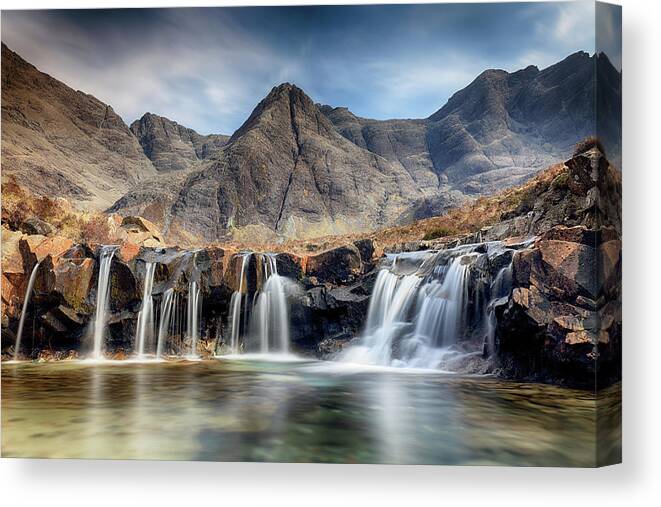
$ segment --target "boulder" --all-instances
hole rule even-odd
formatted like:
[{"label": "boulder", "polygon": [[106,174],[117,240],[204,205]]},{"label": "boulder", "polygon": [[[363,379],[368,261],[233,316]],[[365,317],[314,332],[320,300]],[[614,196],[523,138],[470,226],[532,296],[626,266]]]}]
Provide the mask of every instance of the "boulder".
[{"label": "boulder", "polygon": [[25,274],[23,259],[20,249],[20,241],[24,238],[24,234],[18,231],[11,231],[3,226],[2,228],[1,247],[2,274]]},{"label": "boulder", "polygon": [[35,246],[33,252],[39,262],[43,261],[45,258],[50,257],[54,263],[64,254],[70,250],[74,243],[68,238],[61,236],[53,236],[45,239]]},{"label": "boulder", "polygon": [[606,384],[619,377],[621,326],[621,278],[619,274],[621,263],[621,242],[613,236],[612,230],[591,230],[584,226],[567,227],[557,226],[541,235],[530,248],[515,252],[512,261],[513,288],[507,302],[496,307],[496,347],[500,371],[509,376],[595,388],[595,382]]},{"label": "boulder", "polygon": [[127,216],[122,219],[121,227],[126,233],[128,242],[134,243],[146,247],[161,247],[165,245],[164,239],[158,227],[147,219],[139,216]]},{"label": "boulder", "polygon": [[54,266],[53,270],[55,277],[54,290],[60,295],[67,306],[77,314],[84,314],[88,315],[93,313],[94,307],[88,297],[95,288],[95,278],[94,274],[95,262],[93,258],[87,257],[80,258],[74,257],[62,257]]},{"label": "boulder", "polygon": [[311,277],[315,277],[322,284],[327,282],[335,284],[344,283],[348,282],[360,274],[362,267],[361,257],[358,248],[354,245],[343,246],[329,250],[307,257],[306,265],[306,274]]},{"label": "boulder", "polygon": [[50,224],[38,218],[29,218],[22,222],[19,226],[20,231],[28,235],[36,235],[49,236],[55,232],[55,228]]}]

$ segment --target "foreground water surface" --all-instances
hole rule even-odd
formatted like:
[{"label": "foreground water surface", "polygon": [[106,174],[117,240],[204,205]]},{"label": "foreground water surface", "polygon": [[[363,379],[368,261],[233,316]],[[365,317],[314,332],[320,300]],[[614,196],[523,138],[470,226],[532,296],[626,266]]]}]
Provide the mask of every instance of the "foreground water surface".
[{"label": "foreground water surface", "polygon": [[[492,464],[558,466],[594,466],[597,420],[593,393],[538,384],[516,383],[489,377],[468,377],[442,373],[368,368],[328,362],[249,359],[223,359],[206,361],[88,363],[83,361],[2,364],[2,456],[7,457],[153,459],[244,461],[426,464]],[[617,431],[615,420],[612,427],[600,427],[603,435]]]}]

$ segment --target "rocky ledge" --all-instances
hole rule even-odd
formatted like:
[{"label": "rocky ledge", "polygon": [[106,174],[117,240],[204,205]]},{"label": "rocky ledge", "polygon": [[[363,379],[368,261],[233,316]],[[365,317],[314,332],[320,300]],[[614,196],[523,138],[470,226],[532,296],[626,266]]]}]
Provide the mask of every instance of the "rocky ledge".
[{"label": "rocky ledge", "polygon": [[[588,387],[612,383],[620,378],[621,348],[621,244],[619,175],[595,148],[567,160],[559,174],[513,212],[504,213],[498,223],[468,234],[450,236],[434,240],[417,240],[398,245],[380,243],[378,237],[354,239],[324,251],[304,255],[286,252],[272,254],[278,273],[294,282],[288,289],[292,349],[307,355],[328,358],[361,334],[374,284],[386,251],[441,250],[463,244],[498,241],[515,247],[497,263],[511,263],[511,290],[495,304],[495,333],[492,341],[473,335],[456,345],[464,350],[484,348],[484,353],[471,355],[471,370],[492,371],[505,377]],[[165,246],[157,228],[143,218],[109,216],[118,249],[111,263],[108,352],[120,358],[134,352],[136,322],[141,306],[146,264],[155,262],[153,297],[157,308],[167,289],[184,296],[194,272],[202,293],[200,348],[204,355],[223,350],[230,338],[229,319],[232,294],[240,289],[252,299],[267,279],[260,253],[255,252],[243,266],[244,252],[228,247],[207,247],[194,252]],[[28,279],[38,262],[32,298],[25,326],[21,355],[30,358],[49,357],[60,358],[73,357],[89,348],[89,330],[96,306],[100,244],[77,244],[34,220],[18,230],[2,229],[2,352],[12,354]],[[187,347],[182,332],[169,351]],[[242,279],[242,269],[250,274]]]}]

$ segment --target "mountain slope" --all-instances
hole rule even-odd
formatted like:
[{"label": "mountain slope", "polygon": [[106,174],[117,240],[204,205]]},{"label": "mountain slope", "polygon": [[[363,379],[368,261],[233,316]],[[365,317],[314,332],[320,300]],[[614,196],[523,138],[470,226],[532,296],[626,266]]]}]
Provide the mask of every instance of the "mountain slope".
[{"label": "mountain slope", "polygon": [[[453,95],[443,107],[426,119],[377,121],[358,117],[345,108],[320,107],[340,133],[356,144],[393,161],[398,161],[415,173],[418,182],[432,182],[432,175],[466,194],[490,193],[517,183],[533,174],[538,170],[568,156],[576,142],[598,131],[610,152],[609,156],[617,165],[622,161],[618,140],[621,134],[621,111],[603,106],[621,103],[621,75],[603,54],[591,56],[583,52],[579,52],[542,71],[533,66],[511,73],[501,70],[486,70],[466,87]],[[598,94],[600,102],[599,126],[595,125],[595,102]],[[599,76],[599,89],[597,93],[595,70]]]},{"label": "mountain slope", "polygon": [[[284,84],[275,88],[255,109],[243,126],[236,131],[226,146],[203,168],[187,177],[173,197],[166,203],[161,216],[147,215],[150,219],[162,222],[169,234],[192,234],[209,239],[222,239],[233,233],[235,238],[264,239],[319,236],[373,228],[396,222],[416,200],[425,196],[409,173],[402,167],[357,146],[338,134],[332,124],[305,93],[294,85]],[[145,202],[154,200],[154,189],[143,186],[129,193],[112,207],[110,211],[145,213]]]},{"label": "mountain slope", "polygon": [[131,132],[136,136],[145,154],[152,162],[157,171],[170,171],[187,169],[200,160],[209,158],[227,143],[229,136],[221,135],[201,135],[192,129],[182,126],[167,118],[150,113],[146,113],[139,119],[133,122],[130,127]]},{"label": "mountain slope", "polygon": [[72,89],[38,70],[2,44],[2,167],[4,175],[13,175],[18,182],[28,185],[36,194],[69,197],[86,208],[105,208],[136,184],[156,174],[154,167],[146,157],[137,141],[123,121],[110,107],[92,96]]}]

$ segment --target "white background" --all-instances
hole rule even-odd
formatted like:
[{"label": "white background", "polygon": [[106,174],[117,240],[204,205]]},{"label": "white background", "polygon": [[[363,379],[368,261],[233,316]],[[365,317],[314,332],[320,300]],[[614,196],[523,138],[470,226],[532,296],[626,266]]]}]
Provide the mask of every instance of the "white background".
[{"label": "white background", "polygon": [[[486,467],[435,467],[244,464],[222,463],[54,460],[0,460],[0,505],[91,506],[149,505],[191,507],[202,505],[287,505],[350,507],[354,505],[447,506],[552,506],[599,505],[607,506],[658,505],[661,498],[660,436],[661,430],[659,378],[661,314],[659,268],[660,261],[661,140],[659,96],[661,92],[659,64],[661,51],[661,2],[644,0],[622,0],[624,32],[624,260],[625,311],[624,384],[624,465],[597,470],[563,469],[525,469]],[[20,8],[151,6],[266,4],[270,2],[170,1],[109,2],[105,1],[0,1],[1,9]],[[290,1],[279,4],[315,3]],[[327,3],[356,3],[323,0]]]}]

